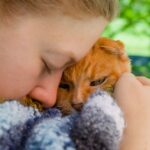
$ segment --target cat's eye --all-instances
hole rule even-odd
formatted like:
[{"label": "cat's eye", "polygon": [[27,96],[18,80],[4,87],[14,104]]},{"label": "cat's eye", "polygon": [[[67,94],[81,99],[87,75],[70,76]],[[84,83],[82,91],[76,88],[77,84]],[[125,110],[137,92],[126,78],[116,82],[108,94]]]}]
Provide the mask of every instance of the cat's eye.
[{"label": "cat's eye", "polygon": [[101,84],[105,82],[107,78],[108,77],[103,77],[103,78],[96,80],[90,82],[90,86],[96,86]]},{"label": "cat's eye", "polygon": [[69,84],[65,83],[60,83],[59,88],[66,89],[64,90],[69,90],[70,88]]}]

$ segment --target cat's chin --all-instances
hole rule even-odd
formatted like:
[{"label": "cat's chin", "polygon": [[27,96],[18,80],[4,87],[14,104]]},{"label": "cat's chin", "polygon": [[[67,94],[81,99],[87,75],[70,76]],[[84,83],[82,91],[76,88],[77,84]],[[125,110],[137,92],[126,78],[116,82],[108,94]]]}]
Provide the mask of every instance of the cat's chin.
[{"label": "cat's chin", "polygon": [[77,113],[78,111],[73,108],[70,110],[63,110],[62,112],[63,116],[65,116],[69,115],[73,113]]},{"label": "cat's chin", "polygon": [[76,113],[80,111],[77,111],[77,110],[73,108],[71,111],[71,113]]}]

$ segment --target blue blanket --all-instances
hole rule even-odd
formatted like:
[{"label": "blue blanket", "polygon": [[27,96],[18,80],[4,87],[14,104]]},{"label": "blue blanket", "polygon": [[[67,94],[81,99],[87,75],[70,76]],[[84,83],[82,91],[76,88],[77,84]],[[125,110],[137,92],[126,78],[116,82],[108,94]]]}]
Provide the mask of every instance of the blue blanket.
[{"label": "blue blanket", "polygon": [[115,150],[119,149],[119,145],[123,132],[124,126],[124,122],[123,115],[120,109],[114,100],[106,92],[98,91],[91,95],[80,113],[74,113],[70,115],[63,117],[61,113],[58,109],[52,108],[47,110],[43,112],[39,112],[39,111],[30,107],[26,107],[14,100],[6,102],[0,105],[0,150],[76,150]]}]

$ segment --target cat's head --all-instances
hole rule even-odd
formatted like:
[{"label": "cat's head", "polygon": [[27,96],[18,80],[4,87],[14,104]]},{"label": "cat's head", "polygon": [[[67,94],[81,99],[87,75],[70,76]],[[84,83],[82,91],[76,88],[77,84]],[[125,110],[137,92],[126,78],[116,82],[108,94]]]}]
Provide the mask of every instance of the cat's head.
[{"label": "cat's head", "polygon": [[64,114],[67,114],[75,110],[80,110],[85,102],[86,102],[90,94],[94,92],[95,90],[100,89],[108,91],[112,91],[113,87],[120,75],[124,72],[129,72],[131,71],[130,66],[130,61],[128,57],[125,52],[123,43],[119,41],[115,41],[107,38],[100,38],[85,57],[79,61],[79,62],[68,68],[64,71],[58,91],[58,94],[56,106],[60,108]]}]

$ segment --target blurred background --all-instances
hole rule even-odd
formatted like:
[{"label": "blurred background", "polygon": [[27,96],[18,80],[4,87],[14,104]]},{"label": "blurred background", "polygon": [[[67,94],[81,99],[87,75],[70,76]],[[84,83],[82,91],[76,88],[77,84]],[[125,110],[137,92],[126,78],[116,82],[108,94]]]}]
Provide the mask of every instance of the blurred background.
[{"label": "blurred background", "polygon": [[120,13],[118,18],[114,20],[113,21],[106,29],[103,35],[114,39],[118,39],[122,41],[125,45],[127,52],[131,59],[132,65],[132,72],[137,75],[142,75],[146,76],[150,78],[150,0],[120,0]]}]

